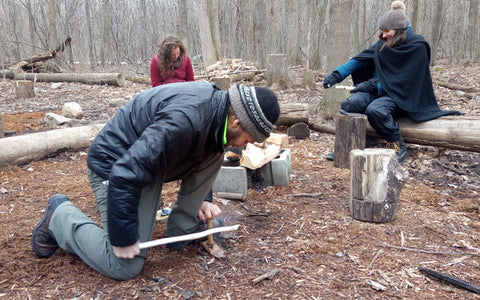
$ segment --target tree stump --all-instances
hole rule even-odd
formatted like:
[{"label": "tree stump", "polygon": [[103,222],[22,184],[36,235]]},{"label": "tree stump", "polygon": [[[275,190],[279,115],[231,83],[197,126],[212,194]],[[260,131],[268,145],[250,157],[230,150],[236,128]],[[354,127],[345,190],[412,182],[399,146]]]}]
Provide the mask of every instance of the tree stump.
[{"label": "tree stump", "polygon": [[399,165],[393,149],[369,148],[363,150],[357,149],[352,150],[350,154],[351,182],[350,180],[350,200],[349,204],[351,216],[355,219],[372,222],[381,223],[389,222],[394,220],[399,196],[406,177]]},{"label": "tree stump", "polygon": [[222,90],[227,90],[230,88],[231,84],[230,78],[227,76],[223,76],[225,77],[215,77],[212,79],[215,85]]},{"label": "tree stump", "polygon": [[29,98],[34,97],[34,91],[33,82],[29,80],[16,80],[15,83],[15,97],[18,98]]},{"label": "tree stump", "polygon": [[303,122],[299,122],[292,125],[287,128],[287,135],[295,137],[297,139],[305,139],[310,137],[310,133],[309,129],[308,124],[307,124]]},{"label": "tree stump", "polygon": [[334,166],[340,168],[349,168],[350,163],[349,156],[351,149],[364,149],[366,140],[366,125],[367,119],[365,115],[361,114],[349,113],[348,115],[338,114],[336,116],[335,125],[336,123],[335,132],[334,157]]},{"label": "tree stump", "polygon": [[267,61],[268,66],[265,74],[267,86],[272,86],[275,82],[281,88],[288,88],[291,84],[291,80],[289,76],[288,67],[288,63],[286,54],[269,54]]}]

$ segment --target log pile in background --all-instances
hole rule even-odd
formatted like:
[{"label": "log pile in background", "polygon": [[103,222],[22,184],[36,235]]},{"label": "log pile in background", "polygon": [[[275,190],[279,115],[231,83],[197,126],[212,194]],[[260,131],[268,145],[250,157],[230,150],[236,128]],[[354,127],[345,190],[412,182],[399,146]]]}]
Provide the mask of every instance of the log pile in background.
[{"label": "log pile in background", "polygon": [[194,77],[197,79],[211,80],[215,77],[223,77],[228,76],[232,82],[243,80],[253,80],[256,74],[262,73],[265,70],[259,70],[254,64],[250,62],[246,62],[239,58],[225,58],[220,61],[217,61],[216,63],[206,67],[204,71],[200,71],[198,76]]},{"label": "log pile in background", "polygon": [[[239,58],[225,58],[203,69],[195,70],[195,80],[200,81],[209,81],[213,82],[222,89],[225,90],[229,88],[230,84],[240,81],[259,81],[263,79],[263,73],[265,70],[258,69],[253,63],[246,62]],[[149,77],[131,76],[126,76],[126,79],[136,83],[152,85]]]}]

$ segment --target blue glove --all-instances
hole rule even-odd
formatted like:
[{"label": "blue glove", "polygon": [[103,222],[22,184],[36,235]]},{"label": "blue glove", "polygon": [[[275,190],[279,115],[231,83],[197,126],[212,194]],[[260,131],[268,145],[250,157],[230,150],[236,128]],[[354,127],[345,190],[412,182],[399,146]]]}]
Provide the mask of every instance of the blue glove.
[{"label": "blue glove", "polygon": [[333,71],[330,75],[326,76],[323,82],[323,87],[327,89],[328,88],[329,88],[335,84],[341,82],[343,79],[342,75],[337,71]]},{"label": "blue glove", "polygon": [[372,78],[357,85],[354,89],[350,91],[351,93],[362,92],[369,93],[377,96],[378,94],[378,79],[374,79]]}]

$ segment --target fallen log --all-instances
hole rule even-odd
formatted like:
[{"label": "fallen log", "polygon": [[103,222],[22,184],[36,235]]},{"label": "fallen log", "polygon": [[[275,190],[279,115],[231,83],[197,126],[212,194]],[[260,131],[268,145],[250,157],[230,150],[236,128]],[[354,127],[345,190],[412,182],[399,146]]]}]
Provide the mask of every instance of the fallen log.
[{"label": "fallen log", "polygon": [[466,86],[448,82],[438,81],[434,83],[438,84],[440,86],[453,90],[460,90],[466,92],[471,92],[476,93],[480,92],[480,89],[473,87]]},{"label": "fallen log", "polygon": [[13,71],[8,69],[3,69],[5,70],[0,70],[0,75],[2,78],[13,79],[14,77],[14,73]]},{"label": "fallen log", "polygon": [[[416,123],[406,119],[402,119],[398,120],[401,131],[404,138],[407,143],[411,143],[423,145],[440,147],[457,150],[476,152],[480,152],[480,140],[479,136],[480,128],[480,119],[475,117],[455,116],[448,116],[424,122]],[[310,122],[309,127],[313,130],[333,134],[335,133],[335,128],[329,125],[317,124]],[[367,136],[378,138],[378,136],[368,123],[366,127]]]},{"label": "fallen log", "polygon": [[46,82],[78,82],[93,85],[97,84],[99,85],[103,85],[107,84],[113,86],[118,86],[120,87],[124,85],[125,81],[124,77],[122,73],[21,73],[13,75],[15,80],[26,80]]},{"label": "fallen log", "polygon": [[327,124],[321,124],[313,122],[309,122],[308,124],[310,129],[320,132],[322,132],[334,135],[336,131],[335,127]]},{"label": "fallen log", "polygon": [[280,103],[280,115],[278,120],[276,124],[278,126],[283,125],[288,126],[297,123],[302,122],[309,123],[309,115],[308,104],[304,103]]},{"label": "fallen log", "polygon": [[[407,119],[403,119],[399,120],[399,125],[406,142],[440,147],[465,151],[480,152],[480,140],[479,136],[480,130],[480,119],[471,117],[459,116],[447,116],[429,121],[416,123]],[[367,135],[375,137],[378,137],[372,127],[367,124]]]},{"label": "fallen log", "polygon": [[151,85],[151,81],[150,77],[146,77],[132,76],[126,76],[126,78],[124,79],[131,81],[135,83]]},{"label": "fallen log", "polygon": [[9,66],[9,69],[15,73],[21,73],[27,70],[33,70],[38,62],[42,62],[54,58],[58,52],[63,52],[67,46],[71,44],[71,39],[69,36],[67,39],[53,50],[51,50],[26,58],[20,60],[20,61],[16,62]]},{"label": "fallen log", "polygon": [[256,75],[256,71],[246,71],[242,72],[232,73],[228,74],[229,79],[230,77],[231,82],[235,82],[244,80],[248,81],[252,81],[255,75]]},{"label": "fallen log", "polygon": [[42,53],[40,53],[31,57],[26,58],[22,59],[19,61],[12,64],[13,65],[15,65],[24,61],[28,62],[29,63],[33,63],[48,60],[54,57],[55,57],[58,52],[63,52],[66,46],[70,45],[71,41],[71,37],[68,37],[64,42],[57,46],[54,50],[46,51]]},{"label": "fallen log", "polygon": [[83,149],[89,146],[104,124],[91,125],[53,130],[42,132],[2,138],[0,144],[0,169],[14,165],[20,165],[44,158],[49,155],[67,150]]}]

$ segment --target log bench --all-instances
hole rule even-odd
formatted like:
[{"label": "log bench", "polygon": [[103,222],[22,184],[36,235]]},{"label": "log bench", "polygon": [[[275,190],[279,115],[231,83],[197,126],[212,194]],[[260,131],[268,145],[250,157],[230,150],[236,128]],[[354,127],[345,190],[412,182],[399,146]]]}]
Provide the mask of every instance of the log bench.
[{"label": "log bench", "polygon": [[[480,119],[475,117],[455,116],[447,116],[428,121],[416,123],[407,119],[399,119],[398,122],[404,138],[405,142],[446,148],[450,149],[475,152],[480,152]],[[359,114],[351,114],[343,115],[339,113],[335,117],[336,125],[335,127],[334,166],[341,168],[349,168],[349,152],[353,149],[364,149],[366,144],[367,137],[379,138],[375,131],[368,123],[366,116]]]}]

